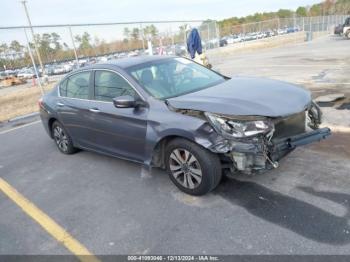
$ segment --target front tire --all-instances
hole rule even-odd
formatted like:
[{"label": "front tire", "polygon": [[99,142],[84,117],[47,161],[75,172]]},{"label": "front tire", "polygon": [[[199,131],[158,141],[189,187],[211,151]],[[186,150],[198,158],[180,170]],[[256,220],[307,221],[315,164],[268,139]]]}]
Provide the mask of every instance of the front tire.
[{"label": "front tire", "polygon": [[216,188],[220,181],[222,176],[221,164],[218,155],[211,152],[188,140],[178,138],[171,141],[166,148],[166,165],[169,176],[173,183],[182,191],[191,195],[203,195],[211,191]]},{"label": "front tire", "polygon": [[55,121],[52,125],[52,136],[59,151],[65,154],[72,154],[76,152],[77,150],[73,145],[72,139],[70,137],[66,131],[61,123],[57,121]]}]

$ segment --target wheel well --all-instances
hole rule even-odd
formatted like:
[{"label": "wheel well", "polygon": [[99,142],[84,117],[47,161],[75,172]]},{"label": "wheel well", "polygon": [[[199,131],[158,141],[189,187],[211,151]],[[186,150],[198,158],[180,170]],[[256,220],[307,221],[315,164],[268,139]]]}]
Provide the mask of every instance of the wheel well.
[{"label": "wheel well", "polygon": [[170,136],[163,137],[156,145],[153,150],[152,161],[152,165],[156,167],[166,168],[165,167],[165,151],[167,144],[171,141],[176,138],[182,138],[187,139],[187,138],[179,136],[174,135],[170,135]]},{"label": "wheel well", "polygon": [[[153,150],[152,159],[152,166],[157,167],[163,168],[165,169],[166,168],[165,159],[165,152],[167,144],[168,144],[173,140],[177,138],[179,138],[194,142],[186,137],[175,135],[171,135],[169,136],[163,137],[156,145]],[[220,161],[224,168],[226,166],[231,166],[230,161],[232,161],[223,154],[218,154]]]},{"label": "wheel well", "polygon": [[53,123],[58,119],[52,118],[50,118],[48,122],[48,127],[50,132],[50,136],[53,137],[52,132],[52,127]]}]

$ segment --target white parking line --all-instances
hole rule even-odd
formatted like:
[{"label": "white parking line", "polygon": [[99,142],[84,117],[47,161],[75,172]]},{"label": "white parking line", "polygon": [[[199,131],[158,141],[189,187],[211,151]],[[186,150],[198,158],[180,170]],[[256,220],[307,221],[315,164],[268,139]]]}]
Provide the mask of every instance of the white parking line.
[{"label": "white parking line", "polygon": [[40,209],[32,202],[26,198],[13,187],[6,181],[0,178],[0,192],[4,193],[7,197],[15,203],[26,214],[30,217],[42,227],[50,235],[63,245],[75,255],[76,255],[79,260],[83,262],[100,262],[92,253],[60,225]]},{"label": "white parking line", "polygon": [[337,83],[335,82],[316,82],[304,81],[300,81],[296,83],[308,84],[313,83],[311,84],[324,85],[350,85],[350,82]]},{"label": "white parking line", "polygon": [[[341,65],[322,64],[260,64],[248,65],[250,64],[244,65],[246,64],[242,65],[237,64],[236,67],[242,68],[246,67],[251,68],[257,68],[276,67],[313,67],[311,68],[320,67],[324,67],[328,69],[337,70],[341,70],[345,68],[341,67],[338,67]],[[218,65],[218,67],[228,67],[233,68],[236,66],[234,65]]]},{"label": "white parking line", "polygon": [[36,124],[42,121],[40,120],[26,124],[10,129],[2,131],[0,131],[0,135],[8,133],[15,130],[23,128],[29,126]]}]

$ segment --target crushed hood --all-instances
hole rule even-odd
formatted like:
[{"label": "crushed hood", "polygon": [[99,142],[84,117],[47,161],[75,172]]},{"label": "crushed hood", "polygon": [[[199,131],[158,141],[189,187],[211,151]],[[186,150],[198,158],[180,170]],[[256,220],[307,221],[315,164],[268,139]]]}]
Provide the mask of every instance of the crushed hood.
[{"label": "crushed hood", "polygon": [[242,77],[233,77],[233,78],[217,85],[199,91],[166,100],[173,107],[179,109],[190,109],[228,115],[251,115],[271,117],[281,117],[290,115],[304,111],[311,101],[311,96],[310,92],[298,86],[288,83],[276,80],[262,78]]}]

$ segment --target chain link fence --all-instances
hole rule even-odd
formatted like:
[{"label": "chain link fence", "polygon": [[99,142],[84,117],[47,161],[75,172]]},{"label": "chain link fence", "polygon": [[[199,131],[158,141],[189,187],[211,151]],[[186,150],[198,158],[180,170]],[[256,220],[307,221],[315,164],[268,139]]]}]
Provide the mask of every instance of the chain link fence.
[{"label": "chain link fence", "polygon": [[310,32],[331,32],[337,24],[343,24],[347,16],[348,15],[333,15],[329,16],[307,17],[278,18],[272,19],[254,23],[250,23],[232,26],[220,27],[220,37],[231,36],[241,37],[242,41],[248,40],[252,40],[258,38],[266,37],[290,33],[301,31]]},{"label": "chain link fence", "polygon": [[[218,55],[221,51],[218,47],[230,45],[234,48],[250,48],[246,41],[256,40],[256,45],[260,44],[259,39],[266,38],[266,42],[278,44],[289,39],[312,40],[313,33],[325,34],[331,32],[336,25],[344,23],[346,16],[334,15],[335,16],[312,17],[299,17],[280,19],[274,19],[253,23],[224,27],[215,21],[175,21],[128,23],[66,25],[34,26],[34,38],[30,28],[26,27],[0,27],[0,123],[14,117],[37,111],[37,99],[65,74],[79,67],[108,60],[147,54],[187,55],[186,46],[187,35],[191,28],[197,28],[201,36],[203,48],[207,50],[211,60],[215,58],[221,59],[223,57]],[[277,37],[284,34],[290,34],[291,37]],[[38,82],[36,74],[43,76]],[[52,82],[48,85],[41,85],[42,82]]]},{"label": "chain link fence", "polygon": [[186,39],[190,28],[197,28],[201,36],[204,49],[212,49],[220,46],[297,32],[304,31],[307,40],[312,40],[312,32],[331,32],[335,26],[344,22],[346,15],[331,15],[333,16],[278,18],[254,23],[250,23],[226,27],[221,26],[215,21],[204,21],[200,20],[192,21],[170,21],[123,23],[35,26],[33,27],[34,39],[29,27],[0,27],[0,70],[2,75],[12,73],[24,77],[34,75],[32,60],[30,56],[32,54],[39,72],[48,75],[57,75],[66,73],[76,68],[88,64],[126,57],[148,54],[186,55]]}]

